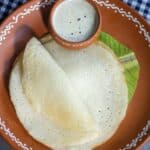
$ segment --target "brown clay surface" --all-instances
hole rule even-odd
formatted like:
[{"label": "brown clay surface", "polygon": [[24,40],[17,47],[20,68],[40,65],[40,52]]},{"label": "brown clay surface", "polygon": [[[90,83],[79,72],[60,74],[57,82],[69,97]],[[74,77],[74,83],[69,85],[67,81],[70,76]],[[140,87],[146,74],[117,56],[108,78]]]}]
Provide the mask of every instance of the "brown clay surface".
[{"label": "brown clay surface", "polygon": [[[116,150],[123,147],[133,139],[137,136],[137,135],[150,119],[150,66],[149,68],[150,60],[150,49],[148,46],[148,42],[144,40],[143,34],[138,34],[138,28],[136,28],[134,23],[126,18],[121,16],[120,14],[114,12],[114,10],[105,8],[106,7],[100,7],[103,20],[102,21],[102,31],[107,32],[134,51],[140,63],[140,69],[141,67],[140,76],[137,89],[132,101],[129,105],[126,117],[113,137],[108,141],[95,149],[100,150]],[[14,107],[11,102],[9,95],[8,87],[9,79],[9,75],[14,61],[19,52],[23,50],[28,40],[33,36],[41,37],[48,32],[47,26],[48,24],[48,16],[50,8],[49,6],[33,12],[29,15],[26,16],[17,23],[19,24],[15,24],[13,29],[0,46],[0,117],[4,120],[6,124],[14,134],[18,138],[24,143],[33,148],[33,150],[46,150],[50,149],[41,144],[32,138],[25,130],[17,118]],[[137,17],[140,22],[144,25],[146,30],[150,33],[150,26],[145,22],[143,18],[138,15],[135,11],[131,9],[120,1],[116,0],[110,0],[110,2],[114,3],[121,8],[123,8],[127,11],[130,11],[134,17]],[[18,9],[12,14],[2,23],[0,27],[0,32],[7,24],[12,21],[12,16],[14,16],[20,12],[22,12],[24,8],[27,8],[32,5],[36,3],[41,0],[30,1]],[[15,142],[11,141],[10,137],[6,135],[3,130],[0,130],[0,134],[11,144],[14,149],[20,149]],[[143,143],[146,138],[148,138],[149,133],[139,144],[139,145]]]}]

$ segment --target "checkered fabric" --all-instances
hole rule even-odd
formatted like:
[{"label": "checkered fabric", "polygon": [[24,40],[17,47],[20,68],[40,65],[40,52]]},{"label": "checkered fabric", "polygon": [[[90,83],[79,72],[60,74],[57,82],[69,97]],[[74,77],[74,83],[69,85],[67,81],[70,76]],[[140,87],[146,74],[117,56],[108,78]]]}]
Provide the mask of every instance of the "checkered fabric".
[{"label": "checkered fabric", "polygon": [[[144,16],[145,19],[150,22],[150,0],[121,0],[126,3],[130,6],[135,9],[143,16]],[[9,14],[20,5],[26,2],[28,0],[0,0],[0,21],[1,21]]]},{"label": "checkered fabric", "polygon": [[127,4],[138,11],[140,15],[141,13],[142,17],[143,15],[145,19],[150,22],[150,0],[123,0],[123,2],[127,3]]},{"label": "checkered fabric", "polygon": [[26,0],[0,0],[0,21],[2,21],[5,17],[9,16],[7,15],[9,14],[19,6],[24,3],[28,1]]}]

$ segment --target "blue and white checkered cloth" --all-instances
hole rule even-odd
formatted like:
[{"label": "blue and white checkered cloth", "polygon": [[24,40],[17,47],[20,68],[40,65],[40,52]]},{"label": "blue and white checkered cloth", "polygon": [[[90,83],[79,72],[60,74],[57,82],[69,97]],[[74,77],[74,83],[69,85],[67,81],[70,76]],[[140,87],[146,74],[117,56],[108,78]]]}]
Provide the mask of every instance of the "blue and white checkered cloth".
[{"label": "blue and white checkered cloth", "polygon": [[28,1],[26,0],[0,0],[0,21],[1,21],[5,18],[14,10],[19,6],[24,3]]},{"label": "blue and white checkered cloth", "polygon": [[[130,6],[138,11],[140,15],[141,14],[149,23],[150,21],[150,0],[121,0],[126,3]],[[9,14],[20,5],[28,1],[26,0],[0,0],[0,21],[1,21]]]},{"label": "blue and white checkered cloth", "polygon": [[150,22],[150,0],[123,0],[123,1],[133,8],[137,10],[139,13],[140,14],[148,21]]}]

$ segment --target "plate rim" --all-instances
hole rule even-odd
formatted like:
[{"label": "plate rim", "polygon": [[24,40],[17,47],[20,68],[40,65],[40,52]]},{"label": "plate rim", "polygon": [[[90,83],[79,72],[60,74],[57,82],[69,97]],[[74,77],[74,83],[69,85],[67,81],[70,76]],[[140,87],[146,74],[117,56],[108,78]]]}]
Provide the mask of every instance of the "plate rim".
[{"label": "plate rim", "polygon": [[[130,7],[128,5],[121,1],[118,2],[117,0],[107,0],[107,2],[114,3],[109,1],[117,1],[118,4],[119,2],[119,6],[118,6],[119,8],[121,4],[121,7],[123,4],[125,8],[126,6],[125,11],[128,10],[132,13],[130,14],[133,14],[133,17],[135,14],[142,24],[150,29],[150,24],[140,15],[139,15],[137,11]],[[35,3],[39,2],[39,0],[30,0],[20,6],[14,11],[6,18],[0,23],[0,30],[4,27],[2,26],[6,26],[5,23],[9,21],[7,20],[11,20],[9,19],[12,18],[13,15],[18,11],[22,9],[22,10],[29,5],[29,6],[33,4],[37,4]],[[150,141],[150,135],[147,134],[145,140],[142,141],[144,142],[138,143],[138,146],[134,149],[139,149],[146,143],[148,142],[146,141]],[[5,137],[3,132],[0,129],[0,134],[11,146],[11,147],[15,148],[14,145],[11,144],[10,139]],[[98,2],[100,0],[93,0],[93,1],[97,2],[96,1]],[[52,0],[50,1],[54,2],[57,0]],[[46,0],[44,1],[48,3],[48,0]],[[127,150],[125,149],[120,149],[123,150]],[[104,1],[106,0],[102,0],[100,1]],[[0,118],[1,120],[1,116]],[[139,132],[140,134],[140,131]]]}]

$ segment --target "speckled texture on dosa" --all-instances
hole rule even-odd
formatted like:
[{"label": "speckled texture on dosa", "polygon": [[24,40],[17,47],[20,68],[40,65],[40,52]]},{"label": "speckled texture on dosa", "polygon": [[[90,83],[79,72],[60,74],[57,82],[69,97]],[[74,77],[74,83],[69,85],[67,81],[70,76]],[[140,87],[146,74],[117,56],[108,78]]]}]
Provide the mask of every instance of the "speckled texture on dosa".
[{"label": "speckled texture on dosa", "polygon": [[[0,0],[0,21],[4,20],[8,15],[10,13],[16,8],[23,3],[24,3],[28,0]],[[133,0],[135,1],[127,0],[122,0],[136,10],[148,20],[146,21],[150,21],[150,1],[148,0]],[[3,150],[11,150],[11,148],[0,136],[0,149]],[[148,142],[148,143],[144,145],[143,150],[150,150],[150,142]]]}]

